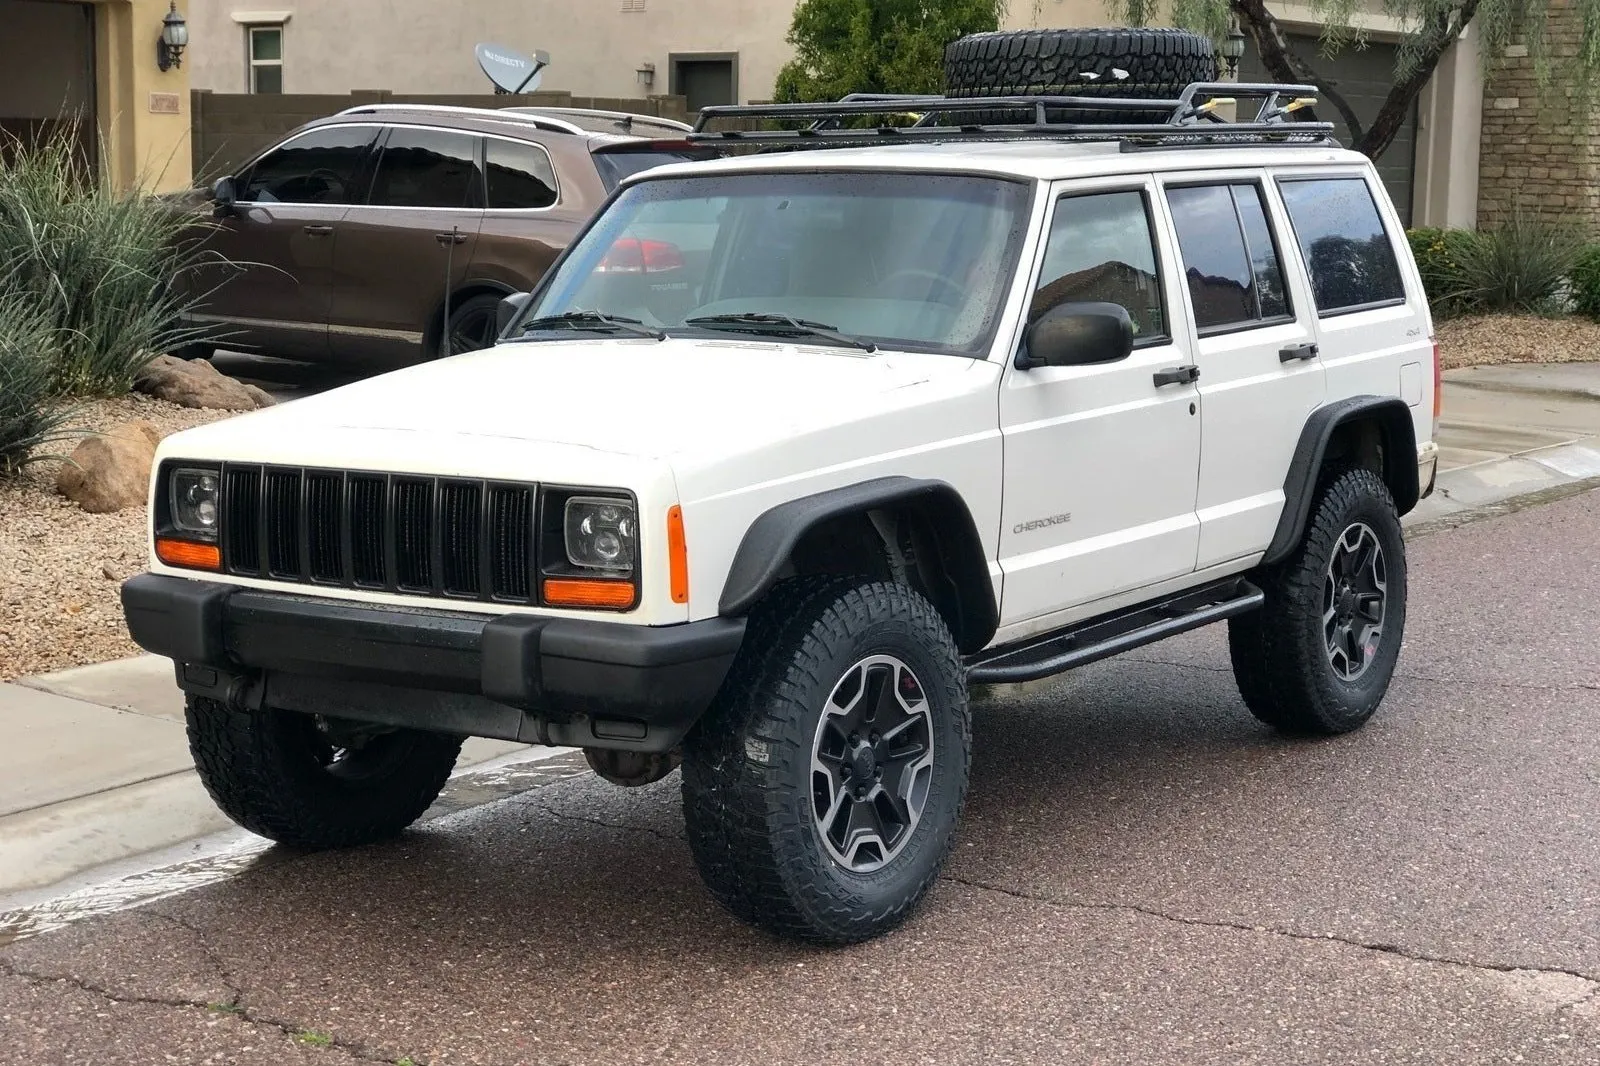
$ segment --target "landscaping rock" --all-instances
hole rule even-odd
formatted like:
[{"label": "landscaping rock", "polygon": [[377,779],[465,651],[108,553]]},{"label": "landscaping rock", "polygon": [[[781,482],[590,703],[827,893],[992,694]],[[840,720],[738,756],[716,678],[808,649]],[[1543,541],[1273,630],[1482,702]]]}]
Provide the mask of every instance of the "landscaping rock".
[{"label": "landscaping rock", "polygon": [[155,425],[145,420],[117,424],[100,436],[89,437],[80,443],[57,473],[56,491],[78,503],[83,510],[92,513],[107,513],[144,505],[146,501],[154,455],[162,435]]},{"label": "landscaping rock", "polygon": [[153,360],[136,377],[134,384],[136,390],[185,407],[246,411],[273,405],[276,401],[262,389],[222,374],[205,359],[185,360],[162,354]]}]

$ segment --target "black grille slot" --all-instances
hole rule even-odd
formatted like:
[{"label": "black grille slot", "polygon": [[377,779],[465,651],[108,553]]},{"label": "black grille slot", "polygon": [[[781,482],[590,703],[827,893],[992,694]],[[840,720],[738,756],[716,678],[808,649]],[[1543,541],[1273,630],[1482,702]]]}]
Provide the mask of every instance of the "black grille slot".
[{"label": "black grille slot", "polygon": [[442,543],[442,586],[445,593],[474,596],[479,594],[480,572],[480,549],[482,526],[481,486],[475,483],[445,482],[439,485],[440,534]]},{"label": "black grille slot", "polygon": [[300,513],[301,475],[299,471],[268,470],[267,476],[267,534],[269,571],[272,576],[293,578],[302,576],[300,557]]},{"label": "black grille slot", "polygon": [[530,547],[533,519],[533,497],[531,489],[520,487],[495,487],[490,490],[489,500],[491,593],[496,598],[524,601],[532,597],[529,576]]},{"label": "black grille slot", "polygon": [[382,477],[352,475],[349,481],[349,515],[353,580],[356,585],[380,588],[387,584],[385,565],[385,510],[386,482]]},{"label": "black grille slot", "polygon": [[405,590],[433,591],[432,542],[433,482],[396,479],[394,487],[395,503],[395,553],[398,587]]},{"label": "black grille slot", "polygon": [[240,574],[260,574],[260,548],[259,531],[261,472],[259,468],[228,466],[224,481],[224,548],[228,570]]},{"label": "black grille slot", "polygon": [[344,582],[341,536],[341,520],[343,477],[338,473],[308,472],[306,489],[307,531],[309,546],[310,578],[315,582],[339,584]]}]

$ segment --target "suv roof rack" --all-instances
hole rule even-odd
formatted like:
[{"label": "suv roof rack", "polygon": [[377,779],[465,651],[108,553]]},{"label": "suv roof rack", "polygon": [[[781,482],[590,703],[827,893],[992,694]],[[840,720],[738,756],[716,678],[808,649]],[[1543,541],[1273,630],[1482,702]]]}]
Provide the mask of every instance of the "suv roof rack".
[{"label": "suv roof rack", "polygon": [[624,125],[638,124],[665,128],[686,133],[694,129],[691,125],[666,117],[610,110],[562,107],[542,107],[534,105],[517,105],[497,109],[501,112],[509,112],[514,114],[555,116],[568,115],[591,117],[612,120]]},{"label": "suv roof rack", "polygon": [[473,115],[481,118],[496,119],[527,124],[543,130],[580,135],[587,135],[593,132],[558,118],[534,114],[520,113],[506,109],[482,108],[462,106],[419,103],[381,103],[355,106],[338,112],[336,117],[361,114],[411,112]]},{"label": "suv roof rack", "polygon": [[[1124,150],[1176,146],[1335,145],[1332,122],[1290,120],[1294,113],[1317,103],[1315,86],[1295,84],[1200,82],[1189,84],[1177,99],[1140,99],[1037,95],[951,97],[947,96],[857,93],[836,102],[776,104],[714,105],[702,109],[689,141],[729,144],[806,146],[879,144],[906,141],[1045,139],[1088,142],[1120,141]],[[815,121],[798,129],[708,130],[716,119]],[[840,128],[840,120],[871,116],[915,117],[913,125]],[[1254,118],[1229,120],[1216,113],[1220,107],[1237,103],[1241,97],[1261,100]],[[983,112],[1031,113],[1032,121],[1006,122],[976,121]],[[1082,122],[1085,113],[1127,112],[1129,123]]]}]

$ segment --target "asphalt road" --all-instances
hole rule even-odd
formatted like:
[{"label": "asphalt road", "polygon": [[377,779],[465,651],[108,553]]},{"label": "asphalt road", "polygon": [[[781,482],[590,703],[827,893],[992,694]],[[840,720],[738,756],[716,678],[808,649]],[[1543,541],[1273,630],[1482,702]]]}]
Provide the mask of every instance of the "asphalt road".
[{"label": "asphalt road", "polygon": [[233,878],[109,917],[91,919],[0,948],[0,1062],[7,1063],[658,1063],[1587,1063],[1600,1062],[1600,663],[1600,493],[1428,535],[1411,544],[1411,610],[1400,676],[1380,716],[1358,735],[1318,743],[1281,740],[1254,722],[1235,695],[1220,631],[1205,631],[985,703],[975,719],[976,754],[969,804],[953,858],[923,911],[897,935],[832,952],[775,942],[726,918],[699,887],[682,834],[676,779],[626,792],[581,775],[439,818],[396,843],[344,854],[268,853]]}]

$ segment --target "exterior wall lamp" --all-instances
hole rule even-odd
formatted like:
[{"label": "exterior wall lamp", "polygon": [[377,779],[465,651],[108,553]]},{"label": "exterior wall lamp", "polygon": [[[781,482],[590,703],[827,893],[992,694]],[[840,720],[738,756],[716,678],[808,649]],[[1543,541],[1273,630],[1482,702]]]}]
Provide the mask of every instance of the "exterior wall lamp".
[{"label": "exterior wall lamp", "polygon": [[639,84],[647,89],[653,86],[655,74],[655,66],[653,62],[643,62],[636,70],[636,79]]},{"label": "exterior wall lamp", "polygon": [[1238,66],[1245,49],[1245,36],[1241,30],[1237,18],[1230,16],[1227,35],[1219,44],[1218,55],[1225,66],[1230,79],[1236,79]]},{"label": "exterior wall lamp", "polygon": [[157,64],[159,69],[164,72],[172,68],[181,67],[181,56],[188,43],[188,27],[182,14],[178,12],[175,0],[171,0],[170,10],[163,20],[163,28],[157,42]]}]

